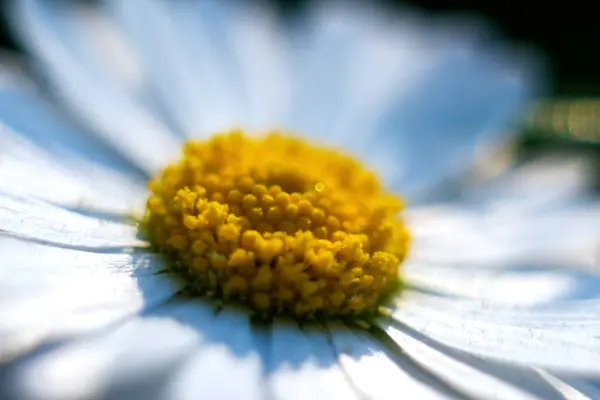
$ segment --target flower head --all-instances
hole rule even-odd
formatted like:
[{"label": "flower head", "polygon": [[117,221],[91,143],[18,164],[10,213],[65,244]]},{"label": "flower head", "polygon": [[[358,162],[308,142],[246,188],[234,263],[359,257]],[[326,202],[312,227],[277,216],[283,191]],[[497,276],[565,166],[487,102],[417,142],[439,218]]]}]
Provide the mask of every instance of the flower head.
[{"label": "flower head", "polygon": [[182,160],[168,166],[161,175],[149,183],[152,193],[148,201],[145,225],[156,246],[164,251],[175,255],[176,263],[200,293],[215,292],[226,299],[236,297],[244,299],[259,312],[288,311],[300,317],[320,313],[339,315],[373,312],[384,295],[398,286],[398,266],[407,253],[408,233],[399,215],[403,205],[400,199],[384,191],[374,173],[365,170],[353,159],[333,151],[313,147],[304,141],[273,134],[257,139],[251,139],[238,132],[216,136],[207,142],[187,142]]},{"label": "flower head", "polygon": [[[34,69],[15,68],[14,57],[1,56],[0,70],[0,398],[172,398],[273,399],[434,398],[598,398],[599,327],[597,253],[600,230],[600,206],[588,190],[584,160],[548,157],[509,167],[494,176],[464,174],[474,157],[501,143],[533,91],[532,64],[484,40],[480,25],[438,24],[415,14],[388,12],[366,2],[315,2],[289,24],[264,5],[241,1],[108,0],[100,4],[25,0],[11,3],[11,23]],[[401,280],[402,291],[391,290]],[[271,317],[256,319],[252,312]]]}]

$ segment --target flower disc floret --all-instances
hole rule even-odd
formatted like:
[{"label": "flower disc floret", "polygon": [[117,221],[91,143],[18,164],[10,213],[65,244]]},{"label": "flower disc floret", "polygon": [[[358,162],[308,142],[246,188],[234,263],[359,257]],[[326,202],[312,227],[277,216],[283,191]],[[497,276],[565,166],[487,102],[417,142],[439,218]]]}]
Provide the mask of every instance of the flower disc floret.
[{"label": "flower disc floret", "polygon": [[175,258],[174,268],[188,279],[195,292],[243,302],[260,313],[290,313],[300,318],[320,314],[344,316],[374,311],[383,297],[398,285],[399,265],[408,252],[409,234],[400,216],[404,203],[395,195],[385,192],[377,177],[354,159],[333,150],[311,145],[305,141],[275,133],[259,138],[249,137],[237,130],[203,141],[189,140],[185,145],[182,159],[168,166],[149,185],[150,189],[144,225],[155,247]]}]

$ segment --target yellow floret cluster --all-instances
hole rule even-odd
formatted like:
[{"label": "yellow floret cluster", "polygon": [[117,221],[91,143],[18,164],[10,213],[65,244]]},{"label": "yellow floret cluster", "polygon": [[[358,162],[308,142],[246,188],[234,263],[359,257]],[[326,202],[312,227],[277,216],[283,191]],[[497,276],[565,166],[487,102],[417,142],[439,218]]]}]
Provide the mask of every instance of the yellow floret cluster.
[{"label": "yellow floret cluster", "polygon": [[290,313],[298,317],[310,317],[319,314],[344,316],[374,311],[383,296],[398,285],[398,267],[408,252],[409,235],[399,214],[404,205],[399,198],[384,191],[377,177],[352,158],[329,149],[313,146],[302,140],[276,133],[254,138],[238,130],[214,136],[208,141],[187,141],[182,158],[169,166],[149,184],[151,194],[148,200],[144,225],[155,247],[175,258],[175,268],[191,281],[191,286],[200,293],[242,301],[261,313]]}]

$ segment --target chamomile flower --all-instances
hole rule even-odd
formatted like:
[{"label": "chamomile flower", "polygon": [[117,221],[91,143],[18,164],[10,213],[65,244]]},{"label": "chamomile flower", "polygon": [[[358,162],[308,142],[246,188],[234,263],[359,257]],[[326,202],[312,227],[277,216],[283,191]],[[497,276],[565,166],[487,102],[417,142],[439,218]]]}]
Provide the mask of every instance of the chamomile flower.
[{"label": "chamomile flower", "polygon": [[[533,65],[490,40],[480,25],[434,21],[411,13],[389,13],[366,3],[314,3],[286,24],[267,6],[240,1],[107,0],[97,4],[25,0],[11,4],[11,23],[26,52],[30,75],[15,56],[3,55],[0,72],[0,398],[65,399],[100,398],[246,399],[473,398],[526,399],[599,398],[600,279],[596,270],[600,232],[600,204],[590,195],[586,159],[549,155],[490,174],[480,173],[493,162],[474,162],[505,143],[534,89]],[[467,174],[468,165],[478,165],[478,174]]]}]

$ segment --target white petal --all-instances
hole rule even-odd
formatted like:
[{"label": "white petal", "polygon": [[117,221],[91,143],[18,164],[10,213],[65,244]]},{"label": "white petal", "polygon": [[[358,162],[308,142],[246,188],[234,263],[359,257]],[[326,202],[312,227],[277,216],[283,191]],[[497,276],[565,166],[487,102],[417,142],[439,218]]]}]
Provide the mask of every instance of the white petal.
[{"label": "white petal", "polygon": [[[3,234],[0,238],[0,247],[2,255],[0,262],[0,281],[5,282],[11,278],[28,276],[35,277],[42,284],[44,278],[61,277],[76,273],[91,274],[95,272],[106,273],[128,274],[137,276],[144,275],[150,275],[165,271],[166,267],[164,259],[160,255],[138,251],[134,252],[99,253],[75,250],[39,244],[12,238]],[[0,298],[3,298],[6,292],[2,292]]]},{"label": "white petal", "polygon": [[285,52],[281,43],[283,38],[269,9],[237,2],[195,2],[187,0],[175,2],[150,0],[133,2],[107,1],[109,6],[130,35],[143,60],[146,68],[170,112],[179,123],[181,130],[189,136],[204,135],[235,125],[249,130],[270,128],[281,119],[281,113],[287,103],[285,70],[281,61]]},{"label": "white petal", "polygon": [[366,398],[381,399],[397,399],[400,393],[407,398],[422,399],[438,399],[444,397],[442,392],[434,390],[449,390],[416,367],[409,359],[399,356],[394,359],[390,358],[376,337],[357,331],[351,331],[342,324],[328,324],[332,341],[337,353],[340,364],[350,380]]},{"label": "white petal", "polygon": [[0,179],[2,183],[2,190],[13,194],[31,196],[73,210],[117,214],[129,214],[143,209],[146,196],[145,189],[138,179],[131,179],[131,177],[91,163],[86,160],[66,155],[53,154],[0,126],[0,141],[2,145],[0,152]]},{"label": "white petal", "polygon": [[[59,13],[57,17],[68,18],[77,33],[78,40],[73,43],[72,38],[66,38],[66,42],[70,43],[70,49],[86,67],[94,71],[94,75],[103,77],[116,85],[156,118],[160,118],[162,122],[172,128],[174,124],[165,111],[166,105],[162,103],[155,92],[151,82],[145,74],[141,61],[135,52],[135,48],[117,22],[107,13],[103,10],[88,3],[72,3],[67,13]],[[63,21],[68,26],[70,22]]]},{"label": "white petal", "polygon": [[129,213],[143,202],[145,191],[141,174],[110,149],[88,134],[73,126],[44,100],[30,81],[28,85],[14,83],[22,78],[4,65],[0,65],[6,78],[11,80],[14,84],[0,84],[0,179],[4,191],[32,196],[71,208],[82,208],[114,212]]},{"label": "white petal", "polygon": [[118,83],[101,74],[90,66],[89,60],[82,59],[78,52],[85,46],[85,24],[76,25],[77,14],[65,4],[51,4],[37,0],[28,0],[14,4],[11,23],[12,22],[17,33],[41,67],[41,71],[54,87],[62,100],[80,119],[104,140],[145,171],[152,174],[162,167],[178,153],[179,142],[160,121],[154,118]]},{"label": "white petal", "polygon": [[157,380],[162,379],[161,383],[165,384],[165,377],[193,350],[198,346],[200,337],[197,331],[168,317],[133,318],[122,326],[107,333],[101,332],[95,337],[67,344],[14,366],[11,377],[12,391],[17,398],[51,399],[112,398],[117,395],[121,398],[127,398],[128,390],[135,392],[135,386],[143,382],[148,390],[144,398],[157,389]]},{"label": "white petal", "polygon": [[212,306],[201,301],[172,302],[147,315],[134,319],[111,331],[64,345],[12,367],[14,379],[13,390],[20,394],[38,395],[42,398],[82,398],[103,396],[109,398],[164,398],[175,399],[196,398],[200,395],[213,399],[260,398],[262,373],[259,358],[253,345],[247,317],[230,309],[216,315]]},{"label": "white petal", "polygon": [[406,219],[414,238],[411,250],[411,259],[436,263],[462,263],[476,265],[516,263],[545,264],[555,266],[593,264],[597,261],[597,247],[600,242],[600,204],[596,201],[587,201],[537,213],[528,212],[511,214],[503,213],[495,213],[491,210],[453,205],[447,205],[413,208],[406,213]]},{"label": "white petal", "polygon": [[421,337],[412,332],[401,329],[381,319],[376,322],[399,347],[402,351],[428,370],[453,387],[474,398],[521,399],[541,399],[560,398],[551,388],[535,371],[496,363],[491,363],[452,349],[447,348],[425,337]]},{"label": "white petal", "polygon": [[395,153],[403,151],[394,145],[391,153],[387,153],[383,165],[368,152],[364,151],[366,145],[375,142],[374,138],[377,134],[375,124],[383,108],[388,107],[394,96],[399,96],[426,74],[438,58],[439,54],[424,47],[424,33],[412,19],[406,17],[395,19],[366,4],[334,2],[320,3],[314,2],[292,33],[293,53],[291,66],[293,74],[293,106],[287,125],[292,129],[310,137],[341,147],[359,154],[374,166],[381,167],[379,173],[393,175],[399,156]]},{"label": "white petal", "polygon": [[561,392],[565,399],[574,400],[588,400],[600,398],[600,389],[591,383],[581,379],[558,376],[554,376],[541,370],[540,374],[559,391]]},{"label": "white petal", "polygon": [[147,247],[146,243],[137,237],[138,233],[136,226],[103,220],[71,212],[31,198],[9,195],[0,191],[0,232],[40,242],[73,247],[104,249],[129,247]]},{"label": "white petal", "polygon": [[488,53],[483,51],[483,47],[467,46],[463,48],[459,45],[457,49],[445,57],[427,79],[400,101],[383,119],[381,128],[389,138],[402,132],[402,140],[398,145],[405,149],[401,155],[404,165],[395,180],[397,190],[415,199],[424,199],[433,194],[432,190],[449,178],[455,178],[471,163],[477,153],[493,147],[506,138],[507,134],[514,129],[514,122],[531,96],[531,81],[524,76],[526,67],[518,66],[520,61],[511,60],[503,54],[492,54],[498,49],[493,49]]},{"label": "white petal", "polygon": [[245,312],[226,308],[215,314],[212,310],[200,312],[200,302],[191,302],[184,313],[178,311],[172,316],[202,333],[202,345],[190,355],[171,377],[164,391],[166,399],[197,399],[199,395],[213,399],[265,399],[264,388],[262,359],[266,356],[257,345],[248,316]]},{"label": "white petal", "polygon": [[191,2],[187,1],[173,3],[153,0],[126,1],[108,1],[107,4],[129,35],[144,63],[144,67],[173,117],[178,121],[181,130],[189,136],[200,134],[234,123],[233,116],[227,109],[229,105],[235,98],[227,86],[227,80],[219,63],[214,54],[214,44],[209,41],[206,36],[198,34],[196,27],[202,20],[202,15],[194,10]]},{"label": "white petal", "polygon": [[380,130],[381,118],[385,112],[397,112],[398,101],[422,81],[426,80],[438,64],[444,60],[448,49],[455,49],[457,41],[452,40],[452,46],[447,45],[448,37],[444,34],[432,39],[430,25],[427,30],[421,27],[429,24],[408,13],[387,12],[365,2],[348,4],[341,2],[313,3],[306,18],[294,33],[295,58],[292,64],[295,75],[293,112],[289,123],[292,128],[312,137],[351,151],[363,158],[372,168],[376,168],[389,184],[393,184],[404,166],[404,153],[412,151],[403,142],[404,135],[414,141],[419,140],[409,132],[395,131],[393,135]]},{"label": "white petal", "polygon": [[496,213],[511,213],[538,212],[555,207],[562,202],[575,200],[590,190],[593,184],[594,170],[593,160],[580,154],[575,155],[563,153],[540,156],[515,167],[493,178],[475,185],[466,189],[462,200],[482,205]]},{"label": "white petal", "polygon": [[274,321],[272,328],[272,333],[269,365],[267,367],[267,382],[272,395],[276,399],[290,400],[295,399],[354,399],[358,397],[353,390],[337,362],[332,346],[325,331],[312,326],[302,329],[294,323],[285,321]]},{"label": "white petal", "polygon": [[314,7],[308,17],[308,24],[297,30],[296,77],[291,127],[311,134],[316,138],[328,140],[327,135],[333,134],[337,145],[360,151],[384,177],[388,183],[410,198],[415,199],[428,195],[431,187],[460,172],[482,147],[488,147],[506,132],[513,116],[530,96],[532,87],[528,76],[529,61],[509,55],[483,41],[481,25],[470,24],[467,28],[464,19],[439,27],[432,21],[403,14],[397,18],[366,3],[350,5],[340,1]]},{"label": "white petal", "polygon": [[455,264],[434,264],[416,261],[412,262],[408,261],[402,265],[402,277],[409,285],[440,294],[486,301],[491,304],[510,305],[526,305],[545,304],[550,302],[572,300],[581,300],[600,297],[600,275],[592,271],[587,271],[574,268],[547,267],[543,265],[528,265],[510,264],[488,265],[482,267],[459,263]]},{"label": "white petal", "polygon": [[409,310],[415,308],[421,312],[427,313],[430,309],[454,315],[468,314],[474,316],[479,320],[509,326],[539,329],[559,333],[583,335],[590,337],[600,336],[600,301],[596,299],[579,301],[557,301],[531,306],[504,306],[486,301],[476,301],[446,297],[440,297],[429,294],[416,292],[411,290],[405,290],[396,305],[398,309],[407,305]]},{"label": "white petal", "polygon": [[[562,330],[521,324],[526,318],[518,318],[518,311],[514,315],[514,323],[507,323],[506,319],[495,318],[494,307],[482,302],[470,302],[472,309],[462,307],[454,310],[450,307],[445,307],[446,303],[453,304],[451,299],[443,298],[434,301],[432,296],[411,296],[403,295],[393,312],[393,318],[409,326],[419,332],[449,346],[480,356],[495,359],[526,366],[536,366],[558,370],[589,374],[600,374],[600,369],[597,360],[600,355],[600,339],[585,335],[576,328]],[[423,304],[423,298],[430,299],[433,304]],[[553,321],[554,326],[560,326],[560,321]],[[536,315],[530,312],[527,316]]]},{"label": "white petal", "polygon": [[167,274],[154,275],[165,268],[163,262],[155,256],[135,253],[129,254],[98,254],[21,242],[4,236],[0,241],[0,247],[3,257],[0,264],[0,360],[5,361],[33,348],[43,342],[57,340],[106,326],[133,314],[166,301],[183,287],[182,282]]},{"label": "white petal", "polygon": [[240,76],[244,102],[240,122],[250,130],[259,130],[283,128],[290,128],[283,125],[285,116],[292,108],[291,99],[292,84],[290,74],[290,57],[289,40],[279,20],[275,9],[259,2],[252,4],[248,2],[239,1],[236,6],[231,8],[231,18],[228,22],[228,31],[227,38],[233,60]]}]

